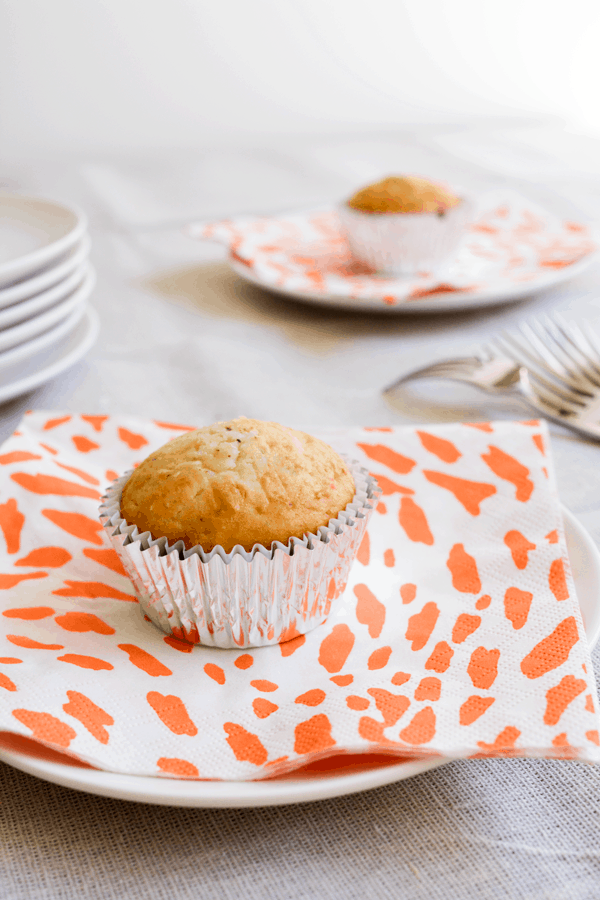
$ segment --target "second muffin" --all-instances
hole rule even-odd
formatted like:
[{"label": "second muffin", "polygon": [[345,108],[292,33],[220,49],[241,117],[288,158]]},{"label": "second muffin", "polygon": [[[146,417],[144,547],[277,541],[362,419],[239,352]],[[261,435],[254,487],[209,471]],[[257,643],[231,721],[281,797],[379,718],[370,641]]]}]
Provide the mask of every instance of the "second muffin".
[{"label": "second muffin", "polygon": [[471,205],[465,197],[460,197],[444,185],[416,176],[392,176],[362,188],[339,207],[340,220],[354,257],[381,275],[396,276],[435,273],[450,261],[458,248],[471,215]]}]

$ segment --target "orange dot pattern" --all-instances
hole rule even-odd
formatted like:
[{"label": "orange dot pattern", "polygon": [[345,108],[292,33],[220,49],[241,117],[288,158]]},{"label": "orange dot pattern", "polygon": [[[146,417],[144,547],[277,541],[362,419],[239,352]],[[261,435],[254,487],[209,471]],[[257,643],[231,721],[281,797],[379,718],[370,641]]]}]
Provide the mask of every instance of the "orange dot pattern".
[{"label": "orange dot pattern", "polygon": [[[97,517],[98,498],[106,483],[187,426],[123,418],[32,413],[0,451],[0,730],[17,731],[101,768],[160,777],[242,779],[273,777],[337,754],[381,751],[401,755],[503,756],[532,754],[600,761],[599,706],[552,482],[543,472],[551,451],[543,426],[519,423],[436,426],[421,429],[351,429],[336,446],[375,471],[385,497],[359,546],[346,591],[325,625],[302,635],[300,616],[278,647],[217,651],[161,631],[139,611],[135,587]],[[51,431],[51,451],[43,438]]]}]

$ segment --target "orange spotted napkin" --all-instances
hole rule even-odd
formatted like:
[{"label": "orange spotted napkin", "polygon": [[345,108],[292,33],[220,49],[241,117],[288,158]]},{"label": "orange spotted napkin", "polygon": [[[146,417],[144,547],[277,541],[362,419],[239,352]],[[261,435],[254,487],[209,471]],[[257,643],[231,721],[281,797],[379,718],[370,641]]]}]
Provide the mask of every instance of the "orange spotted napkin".
[{"label": "orange spotted napkin", "polygon": [[123,417],[56,415],[31,413],[0,450],[0,557],[0,729],[32,737],[104,769],[125,773],[236,780],[265,778],[331,753],[381,751],[400,755],[466,757],[486,755],[560,756],[600,762],[596,692],[587,645],[568,562],[545,428],[537,422],[388,429],[349,429],[321,436],[374,471],[385,495],[373,516],[344,595],[323,627],[282,645],[246,651],[193,647],[165,635],[141,615],[132,586],[103,533],[96,511],[106,483],[183,430],[182,426]]}]

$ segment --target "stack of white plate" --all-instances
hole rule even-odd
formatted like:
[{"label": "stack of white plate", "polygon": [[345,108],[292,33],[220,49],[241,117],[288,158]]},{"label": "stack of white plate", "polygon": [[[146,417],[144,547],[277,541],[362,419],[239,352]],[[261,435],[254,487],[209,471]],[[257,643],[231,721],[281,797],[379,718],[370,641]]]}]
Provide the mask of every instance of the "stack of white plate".
[{"label": "stack of white plate", "polygon": [[0,403],[37,388],[77,362],[92,347],[98,332],[98,317],[87,302],[95,283],[95,273],[88,259],[91,244],[85,216],[75,209],[45,199],[0,193]]}]

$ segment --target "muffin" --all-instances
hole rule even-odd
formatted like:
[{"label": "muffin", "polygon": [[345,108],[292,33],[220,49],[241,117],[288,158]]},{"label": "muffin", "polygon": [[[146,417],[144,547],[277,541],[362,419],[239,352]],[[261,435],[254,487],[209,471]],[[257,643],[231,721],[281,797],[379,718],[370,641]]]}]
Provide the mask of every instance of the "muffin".
[{"label": "muffin", "polygon": [[348,201],[348,206],[356,210],[369,213],[436,213],[441,216],[448,210],[460,203],[460,199],[445,186],[419,177],[411,176],[405,177],[391,176],[358,191]]},{"label": "muffin", "polygon": [[164,536],[171,542],[182,540],[187,550],[198,544],[207,552],[220,545],[228,554],[238,543],[248,552],[257,543],[269,548],[274,541],[285,543],[292,537],[316,531],[350,503],[355,493],[354,481],[341,457],[327,444],[308,435],[273,423],[241,418],[228,422],[218,423],[178,437],[149,456],[134,472],[124,488],[121,505],[122,515],[129,524],[135,524],[141,532],[149,531],[155,536]]},{"label": "muffin", "polygon": [[342,593],[368,518],[378,499],[377,483],[358,464],[345,462],[329,445],[308,435],[279,425],[241,417],[184,434],[155,451],[133,471],[114,481],[101,508],[101,519],[132,580],[143,611],[166,632],[191,642],[223,647],[247,647],[282,642],[309,631],[325,620],[335,599]]},{"label": "muffin", "polygon": [[339,210],[341,222],[354,257],[382,275],[407,275],[419,273],[433,273],[449,261],[459,245],[470,216],[470,205],[465,197],[460,197],[444,185],[416,176],[392,176],[360,189]]}]

